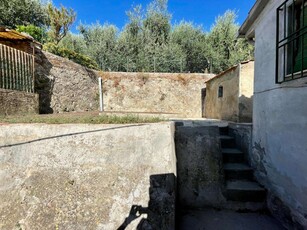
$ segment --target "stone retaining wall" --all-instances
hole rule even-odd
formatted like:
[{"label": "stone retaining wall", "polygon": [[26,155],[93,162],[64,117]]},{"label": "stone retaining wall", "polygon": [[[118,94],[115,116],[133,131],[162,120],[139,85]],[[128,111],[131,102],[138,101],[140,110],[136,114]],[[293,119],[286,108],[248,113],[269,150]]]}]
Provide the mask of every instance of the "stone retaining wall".
[{"label": "stone retaining wall", "polygon": [[142,112],[159,113],[166,113],[173,114],[173,117],[183,117],[198,118],[202,117],[202,105],[203,103],[201,91],[205,86],[205,81],[213,77],[213,75],[205,74],[193,74],[141,73],[103,73],[99,75],[103,77],[103,97],[104,109],[107,111]]},{"label": "stone retaining wall", "polygon": [[69,60],[46,52],[37,53],[36,64],[36,89],[40,96],[40,113],[57,113],[61,112],[99,110],[99,102],[98,77],[102,77],[103,81],[103,100],[104,110],[108,112],[140,112],[173,114],[173,117],[202,117],[203,101],[201,91],[205,86],[205,81],[213,77],[213,75],[207,74],[194,74],[138,73],[101,72],[88,69]]},{"label": "stone retaining wall", "polygon": [[36,94],[19,91],[12,90],[0,89],[0,115],[4,115],[23,114],[31,114],[38,113],[38,95]]}]

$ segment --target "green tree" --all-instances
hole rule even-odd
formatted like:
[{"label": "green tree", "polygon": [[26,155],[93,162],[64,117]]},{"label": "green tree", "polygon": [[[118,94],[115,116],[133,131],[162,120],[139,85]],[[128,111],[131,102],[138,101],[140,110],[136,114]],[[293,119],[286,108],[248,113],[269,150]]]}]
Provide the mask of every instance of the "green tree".
[{"label": "green tree", "polygon": [[246,39],[237,39],[237,32],[239,28],[239,25],[235,23],[237,15],[234,11],[226,11],[224,15],[217,17],[216,21],[212,28],[208,36],[208,41],[206,44],[206,54],[212,63],[211,62],[213,72],[217,73],[222,71],[234,65],[238,64],[238,62],[250,59],[252,58],[252,53],[253,47],[247,43]]},{"label": "green tree", "polygon": [[208,61],[206,56],[205,47],[206,41],[207,43],[206,34],[202,30],[201,26],[196,26],[189,22],[182,21],[182,22],[174,27],[170,35],[171,44],[179,46],[183,52],[186,61],[185,66],[185,71],[194,72],[204,72],[205,69],[208,68]]},{"label": "green tree", "polygon": [[29,25],[31,24],[35,26],[41,27],[48,24],[48,15],[46,10],[46,6],[39,0],[0,0],[0,25],[2,25],[15,30],[16,25]]},{"label": "green tree", "polygon": [[123,30],[119,35],[117,41],[116,49],[117,53],[117,69],[120,71],[137,71],[143,67],[139,68],[140,65],[138,56],[140,52],[144,47],[143,46],[142,38],[143,24],[142,26],[144,16],[142,10],[142,5],[137,5],[130,10],[126,12],[129,19],[128,23],[125,26]]},{"label": "green tree", "polygon": [[147,8],[147,12],[145,18],[143,22],[144,26],[144,35],[145,41],[150,43],[153,44],[157,44],[161,45],[167,42],[169,35],[171,27],[171,22],[170,24],[171,16],[167,9],[167,0],[153,0],[155,1],[151,2]]},{"label": "green tree", "polygon": [[78,34],[74,34],[69,32],[59,43],[59,47],[63,47],[78,53],[86,55],[87,53],[87,48],[86,43],[82,35]]},{"label": "green tree", "polygon": [[69,30],[70,26],[72,25],[76,18],[76,14],[72,8],[67,9],[63,6],[62,6],[58,9],[50,3],[49,3],[47,7],[47,11],[49,16],[50,21],[50,25],[49,36],[51,40],[57,44],[64,38]]},{"label": "green tree", "polygon": [[117,57],[116,53],[117,33],[118,29],[113,25],[105,24],[106,25],[101,25],[98,23],[89,26],[81,25],[80,24],[79,29],[85,40],[87,48],[88,55],[92,57],[99,65],[102,70],[117,70]]},{"label": "green tree", "polygon": [[[171,16],[167,9],[167,0],[153,0],[147,7],[147,11],[143,18],[142,25],[140,43],[141,48],[138,53],[137,69],[143,71],[152,71],[160,69],[160,71],[164,71],[162,67],[163,63],[163,58],[170,49],[169,44],[169,38],[171,27],[171,22],[170,24]],[[168,60],[170,66],[175,60]]]}]

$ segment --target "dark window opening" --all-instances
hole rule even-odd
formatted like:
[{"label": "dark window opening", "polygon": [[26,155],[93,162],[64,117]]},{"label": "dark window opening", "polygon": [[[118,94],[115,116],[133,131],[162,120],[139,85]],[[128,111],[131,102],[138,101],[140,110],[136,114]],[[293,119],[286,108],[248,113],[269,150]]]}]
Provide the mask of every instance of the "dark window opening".
[{"label": "dark window opening", "polygon": [[219,86],[218,91],[218,96],[219,98],[223,97],[223,86]]},{"label": "dark window opening", "polygon": [[291,80],[307,76],[307,54],[307,0],[286,0],[281,6],[277,8],[277,34],[276,41],[277,39],[276,60],[276,83],[280,83]]}]

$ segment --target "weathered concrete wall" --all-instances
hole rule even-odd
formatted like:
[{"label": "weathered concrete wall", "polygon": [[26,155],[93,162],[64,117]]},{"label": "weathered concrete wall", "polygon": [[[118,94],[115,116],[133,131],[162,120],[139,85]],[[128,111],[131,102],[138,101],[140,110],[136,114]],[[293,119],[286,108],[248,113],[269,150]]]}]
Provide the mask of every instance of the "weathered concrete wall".
[{"label": "weathered concrete wall", "polygon": [[124,229],[154,229],[174,229],[176,162],[174,148],[174,130],[172,121],[167,123],[128,125],[48,125],[43,124],[1,125],[0,132],[0,229],[99,229],[103,230]]},{"label": "weathered concrete wall", "polygon": [[[207,118],[212,118],[238,122],[239,109],[238,107],[239,101],[238,94],[239,96],[239,84],[240,66],[236,66],[217,76],[211,80],[206,83],[207,87],[206,88],[205,109],[205,113]],[[223,97],[218,97],[218,91],[220,86],[224,87],[223,88]]]},{"label": "weathered concrete wall", "polygon": [[205,88],[205,81],[213,77],[213,75],[205,74],[177,74],[155,73],[102,73],[101,75],[103,79],[103,97],[104,109],[107,111],[145,112],[158,113],[167,113],[174,114],[174,117],[185,117],[198,118],[202,117],[202,101],[201,92],[202,88]]},{"label": "weathered concrete wall", "polygon": [[[254,62],[252,61],[248,61],[231,68],[220,74],[207,82],[205,102],[205,116],[208,118],[222,119],[224,120],[238,122],[252,122],[252,98],[253,94]],[[221,85],[223,88],[223,96],[219,98],[218,94],[219,88]]]},{"label": "weathered concrete wall", "polygon": [[235,123],[229,122],[229,135],[235,138],[236,145],[244,154],[246,160],[251,164],[252,152],[252,124],[244,123]]},{"label": "weathered concrete wall", "polygon": [[250,62],[242,63],[241,66],[240,80],[239,95],[239,122],[252,122],[253,101],[254,81],[254,61],[248,61]]},{"label": "weathered concrete wall", "polygon": [[220,148],[219,131],[218,126],[208,126],[192,127],[178,126],[176,130],[175,140],[176,144],[177,166],[178,176],[178,199],[179,203],[182,207],[197,208],[201,208],[210,206],[215,207],[222,207],[225,203],[225,199],[222,192],[224,186],[223,181],[222,158]]},{"label": "weathered concrete wall", "polygon": [[95,72],[86,68],[67,59],[45,52],[37,51],[35,67],[36,74],[35,91],[39,94],[40,108],[40,113],[55,113],[77,111],[89,111],[98,110],[99,106],[99,101],[98,80]]},{"label": "weathered concrete wall", "polygon": [[19,91],[12,90],[0,89],[0,115],[24,114],[31,114],[38,113],[38,105],[39,107],[38,99],[38,95],[36,94]]},{"label": "weathered concrete wall", "polygon": [[274,45],[276,40],[276,9],[284,0],[275,1],[271,0],[256,22],[255,27],[255,36],[256,40],[255,49],[255,75],[253,121],[253,165],[257,170],[258,179],[269,189],[272,199],[268,200],[270,209],[280,220],[287,224],[290,229],[295,229],[291,224],[301,225],[305,230],[307,227],[307,166],[307,118],[307,105],[306,101],[307,95],[307,78],[279,84],[275,84],[275,59],[276,49]]}]

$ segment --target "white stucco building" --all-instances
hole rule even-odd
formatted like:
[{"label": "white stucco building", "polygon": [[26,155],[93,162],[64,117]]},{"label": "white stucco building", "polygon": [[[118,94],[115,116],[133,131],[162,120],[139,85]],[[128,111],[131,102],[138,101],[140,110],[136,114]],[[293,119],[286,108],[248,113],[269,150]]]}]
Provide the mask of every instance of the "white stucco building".
[{"label": "white stucco building", "polygon": [[268,205],[273,214],[281,220],[287,226],[297,226],[307,229],[307,77],[307,1],[299,0],[257,0],[239,31],[241,37],[246,37],[255,43],[255,65],[253,109],[253,150],[252,163],[257,173],[257,179],[269,189]]}]

